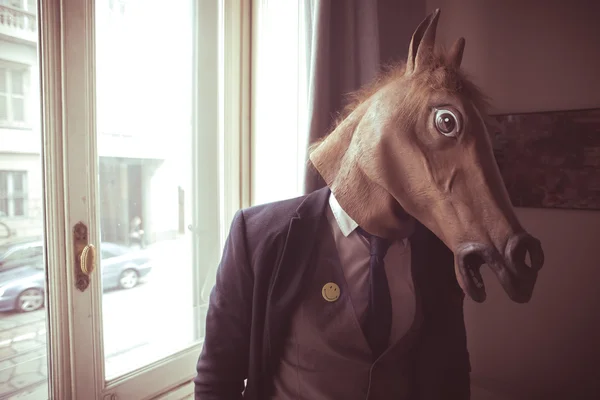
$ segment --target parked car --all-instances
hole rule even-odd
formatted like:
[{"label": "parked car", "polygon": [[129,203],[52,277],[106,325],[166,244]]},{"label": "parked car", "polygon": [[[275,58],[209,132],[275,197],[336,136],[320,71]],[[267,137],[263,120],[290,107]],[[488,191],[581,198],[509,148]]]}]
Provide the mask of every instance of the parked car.
[{"label": "parked car", "polygon": [[[43,259],[43,240],[21,240],[0,245],[0,312],[11,311],[27,312],[36,310],[44,306],[45,271]],[[134,249],[114,243],[105,242],[100,245],[101,256],[100,261],[100,266],[102,277],[102,287],[104,291],[111,289],[130,289],[134,287],[151,271],[152,265],[146,251]]]},{"label": "parked car", "polygon": [[7,270],[16,267],[30,264],[41,265],[43,264],[43,246],[41,237],[29,237],[27,238],[15,239],[0,245],[0,270]]}]

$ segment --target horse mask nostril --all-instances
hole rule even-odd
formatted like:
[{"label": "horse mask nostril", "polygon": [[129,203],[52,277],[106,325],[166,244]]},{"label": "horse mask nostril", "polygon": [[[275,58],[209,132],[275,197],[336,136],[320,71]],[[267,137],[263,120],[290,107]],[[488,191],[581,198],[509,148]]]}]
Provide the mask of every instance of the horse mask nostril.
[{"label": "horse mask nostril", "polygon": [[[531,261],[531,257],[528,257],[529,253],[525,244],[522,240],[521,242],[517,244],[512,252],[509,256],[512,263],[516,265],[522,265],[530,268]],[[529,261],[529,264],[526,262]]]},{"label": "horse mask nostril", "polygon": [[493,250],[481,244],[470,243],[462,246],[456,253],[456,263],[457,271],[460,275],[463,289],[474,301],[481,302],[485,301],[486,297],[485,287],[480,270],[481,266],[487,263],[494,258],[493,254]]},{"label": "horse mask nostril", "polygon": [[542,268],[544,261],[544,254],[539,240],[526,233],[521,233],[510,238],[506,246],[505,255],[509,265],[507,266],[515,273],[524,272],[530,270],[538,271]]}]

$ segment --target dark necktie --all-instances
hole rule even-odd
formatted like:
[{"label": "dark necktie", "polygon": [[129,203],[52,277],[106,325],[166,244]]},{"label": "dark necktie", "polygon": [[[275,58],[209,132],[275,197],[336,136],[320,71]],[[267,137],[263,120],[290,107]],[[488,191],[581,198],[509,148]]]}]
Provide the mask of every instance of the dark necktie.
[{"label": "dark necktie", "polygon": [[373,353],[375,360],[387,349],[391,329],[392,317],[392,309],[391,300],[387,278],[384,266],[384,258],[391,243],[385,239],[368,233],[359,227],[357,230],[360,234],[369,240],[370,246],[370,273],[369,275],[370,291],[368,308],[364,328],[365,335]]}]

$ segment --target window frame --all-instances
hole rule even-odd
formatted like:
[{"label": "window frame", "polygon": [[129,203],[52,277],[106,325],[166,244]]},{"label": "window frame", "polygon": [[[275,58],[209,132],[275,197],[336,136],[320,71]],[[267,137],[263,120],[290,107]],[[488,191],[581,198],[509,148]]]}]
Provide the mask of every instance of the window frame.
[{"label": "window frame", "polygon": [[[49,394],[51,398],[114,398],[145,398],[168,395],[171,391],[190,394],[194,388],[190,384],[202,343],[108,383],[104,382],[102,346],[93,345],[85,358],[76,349],[72,337],[98,337],[94,329],[101,315],[101,308],[97,301],[100,289],[98,282],[82,293],[76,291],[73,273],[74,266],[71,229],[78,220],[91,227],[98,226],[95,201],[98,189],[85,180],[97,175],[95,162],[88,162],[84,171],[74,171],[68,167],[73,158],[98,159],[95,147],[94,34],[94,0],[44,0],[39,3],[39,40],[42,105],[42,124],[45,232],[45,263],[63,268],[48,268],[46,275],[46,307],[48,326]],[[246,139],[248,99],[241,99],[243,90],[225,84],[230,78],[242,76],[242,66],[239,43],[245,40],[232,22],[250,17],[240,3],[233,0],[213,0],[209,2],[195,2],[198,11],[196,17],[202,19],[195,27],[214,24],[214,33],[226,31],[220,43],[219,63],[214,64],[215,70],[227,64],[230,68],[219,74],[217,89],[221,90],[214,125],[218,130],[220,177],[214,180],[223,199],[219,208],[220,240],[211,250],[221,253],[231,217],[244,204],[244,193],[249,184],[241,178],[249,157],[242,146]],[[198,69],[195,110],[204,110],[199,94],[205,89],[200,82],[205,71],[204,66]],[[188,366],[178,379],[165,380],[165,375],[174,364]],[[90,316],[84,325],[76,317],[83,310],[91,310]],[[75,213],[64,204],[78,204],[84,194],[89,204],[77,206]],[[215,36],[195,33],[196,40],[218,40]],[[92,228],[90,235],[91,243],[100,243]],[[228,118],[235,119],[237,124],[227,125]],[[203,295],[197,290],[197,305]],[[195,125],[202,119],[197,111]],[[134,375],[139,375],[140,379],[130,380]],[[78,185],[86,190],[73,190]],[[232,32],[238,33],[237,43]],[[97,275],[92,280],[101,281]],[[197,321],[199,327],[205,321]]]}]

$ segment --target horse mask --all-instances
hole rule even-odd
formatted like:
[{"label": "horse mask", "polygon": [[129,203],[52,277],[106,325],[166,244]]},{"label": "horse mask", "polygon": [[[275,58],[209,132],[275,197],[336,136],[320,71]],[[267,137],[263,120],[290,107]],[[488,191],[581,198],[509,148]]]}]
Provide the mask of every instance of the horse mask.
[{"label": "horse mask", "polygon": [[475,301],[483,302],[487,296],[479,268],[485,263],[492,269],[508,296],[515,302],[524,303],[530,300],[538,273],[545,259],[539,240],[525,232],[515,214],[495,160],[487,127],[486,101],[476,86],[467,79],[460,69],[465,42],[463,38],[458,39],[448,52],[437,51],[434,46],[436,29],[440,13],[438,9],[423,21],[412,36],[406,63],[395,67],[355,95],[357,99],[331,133],[310,148],[310,160],[346,212],[366,231],[391,240],[409,236],[417,220],[435,234],[454,253],[455,273],[462,290]]}]

